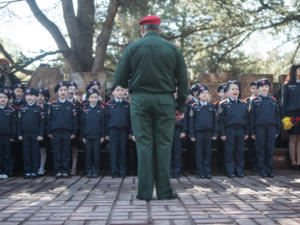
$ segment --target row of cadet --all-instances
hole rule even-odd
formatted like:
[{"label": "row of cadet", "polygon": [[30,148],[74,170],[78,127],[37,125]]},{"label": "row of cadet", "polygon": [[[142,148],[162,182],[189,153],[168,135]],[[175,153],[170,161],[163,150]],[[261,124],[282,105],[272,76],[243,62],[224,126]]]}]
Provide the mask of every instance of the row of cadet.
[{"label": "row of cadet", "polygon": [[36,89],[30,88],[25,89],[21,84],[17,84],[10,90],[6,88],[0,88],[0,178],[6,178],[14,174],[14,167],[16,155],[21,150],[23,155],[24,175],[25,179],[33,178],[37,176],[45,174],[46,150],[49,146],[51,141],[53,152],[53,164],[56,178],[66,178],[76,174],[77,161],[78,157],[78,151],[74,158],[73,146],[78,142],[79,138],[85,144],[86,152],[86,175],[89,177],[98,177],[100,173],[100,145],[105,139],[110,141],[111,169],[112,177],[124,177],[126,174],[126,151],[128,139],[135,139],[131,134],[129,103],[126,90],[117,85],[113,85],[112,90],[113,99],[104,104],[99,93],[100,89],[100,82],[95,80],[90,82],[86,88],[86,94],[82,97],[86,100],[80,101],[75,98],[77,88],[77,84],[73,81],[69,82],[65,81],[58,82],[55,88],[55,92],[58,98],[50,103],[48,102],[50,95],[49,90],[45,88]]},{"label": "row of cadet", "polygon": [[[186,114],[185,119],[176,123],[174,133],[170,176],[174,178],[179,177],[181,170],[181,155],[182,141],[187,135],[192,144],[188,148],[194,149],[194,165],[197,178],[207,179],[211,179],[211,150],[212,140],[216,140],[217,144],[217,158],[219,169],[225,172],[229,178],[238,177],[244,177],[244,153],[245,143],[248,147],[248,160],[252,171],[258,172],[261,177],[274,177],[273,160],[273,155],[276,139],[280,133],[282,124],[281,119],[285,117],[293,123],[293,127],[288,131],[290,135],[297,135],[299,145],[300,139],[300,70],[300,66],[295,69],[292,80],[290,73],[283,88],[283,102],[281,106],[275,97],[269,95],[270,81],[265,78],[250,83],[250,90],[252,95],[244,100],[240,99],[240,83],[237,81],[230,81],[219,85],[217,89],[220,100],[213,104],[210,101],[210,93],[207,86],[199,84],[194,84],[189,90]],[[294,163],[300,170],[300,151],[294,151],[290,157],[293,158],[299,158],[298,162]],[[298,75],[296,80],[296,70]]]}]

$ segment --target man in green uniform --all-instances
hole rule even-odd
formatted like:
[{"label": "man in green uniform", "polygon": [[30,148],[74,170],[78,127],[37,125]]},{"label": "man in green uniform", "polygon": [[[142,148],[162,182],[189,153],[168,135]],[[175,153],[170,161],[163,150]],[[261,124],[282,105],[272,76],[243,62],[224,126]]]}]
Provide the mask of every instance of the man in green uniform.
[{"label": "man in green uniform", "polygon": [[[141,29],[143,38],[130,44],[126,47],[115,72],[115,82],[124,88],[128,87],[131,94],[130,102],[131,118],[133,131],[136,141],[138,156],[138,191],[137,198],[149,201],[153,196],[153,188],[155,183],[158,200],[177,198],[177,195],[173,193],[169,180],[170,160],[173,135],[175,120],[179,120],[183,119],[188,88],[187,73],[184,59],[179,49],[173,44],[160,37],[160,18],[156,16],[148,16],[140,21]],[[177,87],[178,97],[176,102],[173,95]]]}]

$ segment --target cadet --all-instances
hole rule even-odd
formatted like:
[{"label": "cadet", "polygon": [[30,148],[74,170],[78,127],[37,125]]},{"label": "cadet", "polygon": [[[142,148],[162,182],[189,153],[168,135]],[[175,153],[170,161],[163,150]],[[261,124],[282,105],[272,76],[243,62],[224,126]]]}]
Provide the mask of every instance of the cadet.
[{"label": "cadet", "polygon": [[103,105],[99,106],[97,103],[99,100],[99,92],[95,89],[90,89],[87,93],[87,99],[89,102],[89,104],[83,107],[81,115],[81,137],[83,138],[83,142],[86,146],[86,173],[87,177],[91,178],[91,177],[95,178],[99,176],[100,164],[100,143],[103,143],[104,139],[104,124],[105,114]]},{"label": "cadet", "polygon": [[197,102],[193,103],[190,111],[189,118],[189,132],[190,138],[192,142],[196,142],[195,148],[196,173],[198,178],[204,178],[211,179],[211,168],[210,164],[211,156],[211,140],[217,140],[217,122],[215,106],[209,102],[209,90],[207,86],[201,86],[199,89]]},{"label": "cadet", "polygon": [[13,107],[18,110],[20,106],[24,105],[25,104],[24,97],[24,91],[25,87],[22,84],[18,83],[16,84],[12,87],[12,89],[14,98],[13,100],[12,107]]},{"label": "cadet", "polygon": [[53,101],[50,106],[49,110],[48,121],[48,135],[51,140],[52,138],[52,143],[54,163],[54,168],[57,178],[63,177],[66,178],[70,176],[71,150],[71,142],[76,136],[78,127],[77,120],[77,115],[76,106],[71,102],[67,101],[67,97],[68,91],[67,92],[68,82],[62,81],[57,83],[55,90],[58,94],[58,99]]},{"label": "cadet", "polygon": [[[184,117],[182,120],[178,121],[175,122],[174,134],[173,139],[172,151],[171,156],[171,165],[170,174],[171,178],[178,178],[180,174],[181,170],[181,157],[182,143],[182,139],[186,137],[187,130],[186,121]],[[177,92],[174,93],[175,99],[177,99]]]},{"label": "cadet", "polygon": [[38,95],[38,90],[31,88],[27,88],[25,94],[26,102],[24,106],[21,106],[18,112],[18,138],[23,144],[23,150],[24,176],[25,179],[36,178],[39,167],[39,142],[43,140],[45,129],[45,115],[43,107],[36,104],[36,99]]},{"label": "cadet", "polygon": [[[77,92],[78,86],[76,82],[72,81],[68,82],[68,93],[67,100],[71,102],[76,106],[77,114],[77,123],[80,124],[80,114],[82,106],[82,101],[78,99],[77,98]],[[73,176],[77,174],[77,168],[78,154],[78,150],[80,143],[79,139],[80,127],[79,128],[75,139],[71,141],[72,162],[71,171],[71,175]]]},{"label": "cadet", "polygon": [[10,94],[10,90],[5,88],[0,88],[0,122],[1,120],[0,127],[0,179],[7,179],[10,172],[9,167],[12,154],[11,149],[12,151],[12,143],[16,136],[17,135],[16,130],[16,117],[15,108],[11,107],[8,106],[8,102],[11,96]]},{"label": "cadet", "polygon": [[[50,145],[50,143],[49,139],[46,134],[46,128],[45,131],[44,140],[39,143],[40,147],[40,167],[38,171],[38,175],[43,175],[46,173],[45,168],[46,161],[47,155],[47,149]],[[50,103],[49,104],[50,93],[48,88],[39,88],[38,91],[38,95],[39,93],[37,100],[37,104],[44,109],[45,117],[46,118],[47,118],[47,114],[49,109]],[[45,120],[45,127],[47,127],[47,120]]]},{"label": "cadet", "polygon": [[[248,148],[247,157],[249,161],[249,166],[251,171],[256,172],[256,164],[257,166],[256,159],[256,151],[255,142],[252,138],[248,138],[247,142]],[[257,83],[258,82],[252,81],[250,84],[250,88],[251,96],[244,99],[248,106],[249,111],[252,100],[258,96]],[[249,121],[250,123],[250,120]]]},{"label": "cadet", "polygon": [[[184,59],[179,49],[173,44],[160,37],[161,30],[160,25],[160,18],[156,16],[148,16],[140,21],[143,38],[128,45],[125,49],[121,59],[115,72],[115,81],[124,88],[129,86],[131,110],[131,119],[134,133],[136,140],[138,155],[138,191],[137,198],[148,201],[152,199],[153,195],[153,188],[155,183],[157,196],[160,200],[177,198],[177,196],[172,190],[169,179],[170,173],[170,160],[175,120],[181,120],[184,116],[185,106],[188,89],[188,85],[186,67]],[[178,86],[178,92],[177,105],[176,107],[173,94]]]},{"label": "cadet", "polygon": [[107,124],[106,129],[106,139],[110,141],[111,163],[111,171],[113,179],[119,176],[124,178],[126,174],[126,153],[128,140],[130,132],[129,133],[130,127],[130,117],[129,102],[123,98],[124,94],[124,89],[118,85],[114,84],[111,89],[113,94],[114,98],[106,103],[106,120],[105,118]]},{"label": "cadet", "polygon": [[[217,158],[218,168],[219,172],[223,172],[225,171],[224,156],[224,143],[221,139],[220,137],[219,128],[217,128],[217,134],[219,138],[217,140]],[[218,112],[220,111],[220,105],[219,103],[227,98],[226,95],[226,83],[222,83],[218,85],[217,90],[219,98],[220,99],[216,102],[214,104],[217,111],[217,124],[219,124],[219,116]]]},{"label": "cadet", "polygon": [[300,64],[290,66],[292,67],[290,68],[283,87],[282,109],[282,113],[284,117],[290,117],[290,119],[294,119],[294,126],[288,130],[289,140],[289,151],[290,155],[291,167],[293,170],[300,169]]},{"label": "cadet", "polygon": [[261,177],[267,177],[265,176],[274,177],[273,164],[273,154],[275,143],[276,137],[278,136],[280,129],[280,116],[279,107],[277,101],[274,97],[269,96],[270,81],[264,77],[263,79],[258,80],[257,84],[259,96],[255,98],[252,102],[250,110],[251,128],[252,139],[254,139],[256,143],[257,157],[257,168]]},{"label": "cadet", "polygon": [[235,173],[237,177],[244,177],[244,140],[247,140],[249,135],[249,124],[248,111],[247,104],[243,101],[239,99],[240,89],[240,85],[238,81],[229,81],[226,86],[227,91],[228,95],[228,99],[224,100],[220,102],[220,112],[219,122],[221,139],[224,141],[224,151],[225,167],[228,177],[231,178],[235,177]]}]

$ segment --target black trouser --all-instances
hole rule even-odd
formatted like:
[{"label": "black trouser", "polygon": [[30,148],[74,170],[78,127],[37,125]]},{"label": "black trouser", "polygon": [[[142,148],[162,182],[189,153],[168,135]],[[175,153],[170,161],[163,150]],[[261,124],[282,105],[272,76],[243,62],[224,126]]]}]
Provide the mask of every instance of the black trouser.
[{"label": "black trouser", "polygon": [[211,162],[211,141],[212,135],[211,131],[196,131],[196,135],[195,136],[196,140],[195,147],[195,154],[196,170],[196,174],[200,175],[201,176],[206,175],[204,176],[211,175],[210,160]]},{"label": "black trouser", "polygon": [[234,175],[235,171],[238,176],[243,175],[244,163],[244,141],[245,131],[244,127],[240,126],[230,126],[225,128],[225,129],[226,140],[224,144],[224,149],[225,167],[228,175]]},{"label": "black trouser", "polygon": [[53,132],[53,136],[52,143],[53,153],[54,169],[56,173],[65,173],[70,174],[71,156],[71,142],[70,135],[72,135],[68,132],[59,132],[57,133]]},{"label": "black trouser", "polygon": [[224,154],[224,141],[223,141],[219,138],[218,137],[217,144],[217,158],[218,168],[219,172],[223,172],[225,171]]},{"label": "black trouser", "polygon": [[110,140],[111,161],[111,171],[112,175],[122,175],[120,176],[126,175],[126,154],[128,138],[129,132],[128,133],[128,128],[111,128],[110,130],[109,128]]},{"label": "black trouser", "polygon": [[86,172],[88,175],[92,175],[93,174],[95,175],[99,175],[100,167],[100,138],[96,139],[86,139]]},{"label": "black trouser", "polygon": [[39,143],[37,140],[37,135],[24,135],[22,136],[23,152],[23,156],[24,172],[27,173],[37,173],[39,168],[39,153],[40,155],[39,147]]},{"label": "black trouser", "polygon": [[0,174],[4,174],[8,175],[9,173],[9,164],[12,157],[12,150],[11,146],[12,146],[11,142],[8,140],[11,138],[7,137],[0,137]]},{"label": "black trouser", "polygon": [[258,170],[260,174],[264,174],[264,176],[267,172],[268,174],[273,173],[273,154],[276,138],[276,126],[268,125],[264,125],[266,126],[259,126],[255,128],[256,141],[257,155],[257,164]]},{"label": "black trouser", "polygon": [[255,142],[250,136],[247,141],[248,147],[248,155],[249,165],[250,169],[255,169],[257,165],[256,149]]},{"label": "black trouser", "polygon": [[181,171],[181,157],[182,143],[182,139],[180,139],[180,134],[182,133],[182,129],[181,127],[177,127],[175,126],[173,141],[173,143],[171,155],[171,172],[170,170],[171,175],[179,175]]}]

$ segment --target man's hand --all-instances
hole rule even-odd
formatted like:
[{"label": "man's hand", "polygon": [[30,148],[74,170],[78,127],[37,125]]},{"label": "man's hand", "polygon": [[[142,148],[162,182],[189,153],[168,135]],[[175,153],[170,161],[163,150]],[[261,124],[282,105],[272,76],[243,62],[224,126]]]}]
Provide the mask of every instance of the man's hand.
[{"label": "man's hand", "polygon": [[244,140],[246,140],[250,137],[247,135],[246,135],[244,136]]},{"label": "man's hand", "polygon": [[136,142],[135,136],[132,136],[132,141]]},{"label": "man's hand", "polygon": [[191,137],[190,139],[193,143],[194,141],[195,143],[196,139],[195,137]]},{"label": "man's hand", "polygon": [[104,138],[100,138],[100,143],[103,143],[104,142]]},{"label": "man's hand", "polygon": [[72,134],[70,137],[71,140],[75,139],[76,135]]},{"label": "man's hand", "polygon": [[51,139],[53,139],[53,135],[52,134],[48,134],[48,137]]},{"label": "man's hand", "polygon": [[212,140],[216,141],[214,140],[217,140],[217,138],[218,137],[214,136],[213,135]]},{"label": "man's hand", "polygon": [[106,135],[105,140],[110,141],[110,137],[108,135],[107,137]]},{"label": "man's hand", "polygon": [[256,139],[256,135],[252,135],[251,137],[254,141]]},{"label": "man's hand", "polygon": [[82,141],[85,145],[86,143],[86,139],[84,138],[82,138]]},{"label": "man's hand", "polygon": [[184,117],[184,113],[182,113],[177,110],[176,111],[176,116],[175,117],[176,121],[181,121]]},{"label": "man's hand", "polygon": [[22,136],[20,136],[19,135],[18,140],[22,141]]}]

